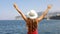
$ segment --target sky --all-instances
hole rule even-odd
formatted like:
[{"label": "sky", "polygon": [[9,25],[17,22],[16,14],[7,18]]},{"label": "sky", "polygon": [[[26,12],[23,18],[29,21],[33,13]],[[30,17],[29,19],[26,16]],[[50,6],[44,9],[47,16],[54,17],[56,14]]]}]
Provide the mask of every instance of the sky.
[{"label": "sky", "polygon": [[46,10],[48,4],[49,6],[49,4],[53,6],[52,7],[50,11],[56,11],[56,10],[60,11],[60,0],[0,0],[0,20],[14,20],[16,16],[20,16],[20,15],[15,9],[13,6],[14,3],[16,3],[21,11],[25,14],[29,11],[31,10],[35,10],[36,12],[40,12]]}]

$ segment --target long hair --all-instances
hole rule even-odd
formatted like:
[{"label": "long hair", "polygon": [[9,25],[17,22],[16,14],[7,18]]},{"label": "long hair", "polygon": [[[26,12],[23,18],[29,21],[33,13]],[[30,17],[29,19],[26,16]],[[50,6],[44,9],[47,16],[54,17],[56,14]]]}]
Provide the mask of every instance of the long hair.
[{"label": "long hair", "polygon": [[28,28],[32,29],[30,30],[32,31],[36,30],[37,26],[36,20],[34,19],[32,19],[28,18],[28,22],[30,23],[27,23]]}]

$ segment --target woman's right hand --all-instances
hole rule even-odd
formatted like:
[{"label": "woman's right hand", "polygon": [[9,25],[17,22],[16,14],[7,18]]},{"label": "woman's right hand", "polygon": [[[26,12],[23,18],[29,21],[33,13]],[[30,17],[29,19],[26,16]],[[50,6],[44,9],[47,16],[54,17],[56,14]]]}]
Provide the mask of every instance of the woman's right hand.
[{"label": "woman's right hand", "polygon": [[13,8],[17,8],[17,6],[15,2],[13,6],[15,7]]},{"label": "woman's right hand", "polygon": [[48,7],[46,8],[51,9],[52,5],[48,5]]}]

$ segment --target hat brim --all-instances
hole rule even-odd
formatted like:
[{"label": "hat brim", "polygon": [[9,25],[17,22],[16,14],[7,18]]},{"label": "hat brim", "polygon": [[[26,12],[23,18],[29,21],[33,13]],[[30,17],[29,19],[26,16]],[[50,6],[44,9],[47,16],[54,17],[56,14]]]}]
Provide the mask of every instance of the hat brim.
[{"label": "hat brim", "polygon": [[30,16],[28,11],[27,16],[28,14],[28,18],[32,19],[36,19],[38,16],[36,12],[34,16]]}]

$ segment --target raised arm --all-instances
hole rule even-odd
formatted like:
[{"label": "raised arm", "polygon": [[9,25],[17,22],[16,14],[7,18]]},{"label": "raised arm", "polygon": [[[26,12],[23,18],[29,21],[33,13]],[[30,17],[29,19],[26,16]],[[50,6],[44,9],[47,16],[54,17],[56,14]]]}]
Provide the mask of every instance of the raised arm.
[{"label": "raised arm", "polygon": [[13,5],[15,9],[19,12],[19,15],[20,13],[22,17],[26,22],[27,18],[26,17],[21,11],[15,3],[13,4],[15,5]]},{"label": "raised arm", "polygon": [[51,10],[51,5],[48,5],[47,9],[46,9],[44,13],[43,11],[43,13],[38,19],[37,17],[38,22],[42,20],[47,14],[49,10],[50,8]]}]

